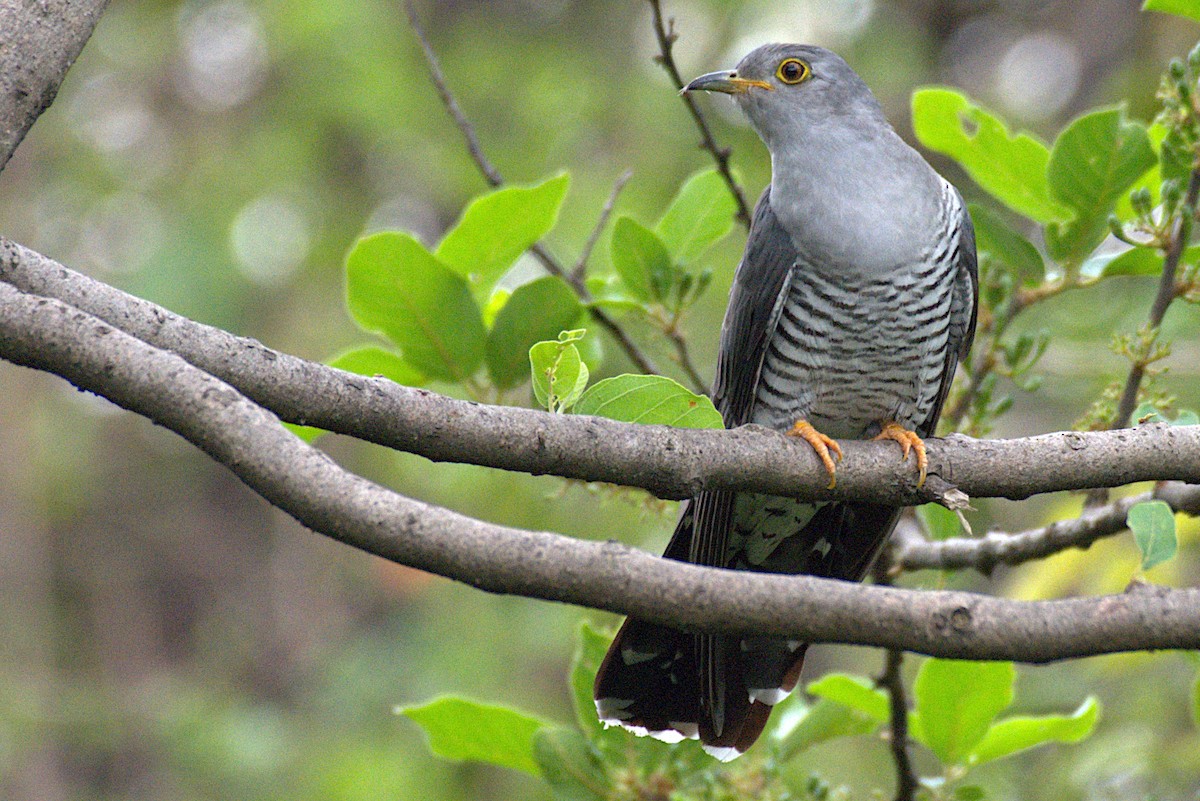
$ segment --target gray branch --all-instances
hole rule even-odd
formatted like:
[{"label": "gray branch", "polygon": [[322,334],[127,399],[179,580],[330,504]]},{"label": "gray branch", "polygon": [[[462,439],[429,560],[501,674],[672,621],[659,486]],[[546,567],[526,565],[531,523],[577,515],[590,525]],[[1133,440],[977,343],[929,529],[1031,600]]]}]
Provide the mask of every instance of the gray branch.
[{"label": "gray branch", "polygon": [[817,500],[854,499],[894,505],[913,505],[933,501],[952,504],[962,495],[1019,499],[1046,492],[1117,486],[1137,481],[1168,479],[1200,484],[1200,427],[1143,426],[1136,429],[1101,432],[1064,432],[1011,440],[975,440],[961,436],[929,441],[930,480],[917,490],[915,467],[901,460],[894,443],[847,441],[835,491],[826,490],[828,476],[807,445],[751,425],[732,431],[690,430],[626,424],[594,417],[554,415],[539,411],[458,401],[424,390],[340,371],[271,350],[260,343],[200,324],[75,272],[17,244],[0,237],[0,279],[30,293],[56,298],[154,346],[172,352],[290,422],[313,425],[439,461],[459,462],[516,471],[641,487],[663,498],[685,499],[705,488],[757,491]]},{"label": "gray branch", "polygon": [[690,630],[768,634],[806,640],[899,648],[945,657],[1041,662],[1128,650],[1200,648],[1200,590],[1137,586],[1123,595],[1041,602],[1008,601],[962,592],[905,590],[812,578],[711,569],[657,558],[614,542],[597,543],[491,525],[404,497],[350,473],[282,428],[277,418],[221,380],[64,302],[19,291],[13,284],[0,281],[0,356],[13,362],[54,373],[180,434],[231,470],[251,488],[310,528],[395,562],[447,576],[491,592],[513,594],[604,609]]},{"label": "gray branch", "polygon": [[107,4],[107,0],[0,0],[0,172],[32,125],[52,102],[66,73],[84,47]]},{"label": "gray branch", "polygon": [[893,538],[891,560],[894,567],[907,571],[926,569],[956,569],[973,568],[987,575],[999,564],[1016,565],[1043,558],[1071,548],[1086,549],[1097,540],[1126,530],[1126,519],[1130,507],[1149,500],[1164,500],[1174,511],[1200,515],[1200,487],[1176,482],[1162,483],[1152,491],[1120,499],[1103,507],[1085,510],[1079,518],[1057,521],[1047,526],[1019,533],[991,532],[980,538],[953,538],[941,541],[929,541],[919,536],[898,536]]}]

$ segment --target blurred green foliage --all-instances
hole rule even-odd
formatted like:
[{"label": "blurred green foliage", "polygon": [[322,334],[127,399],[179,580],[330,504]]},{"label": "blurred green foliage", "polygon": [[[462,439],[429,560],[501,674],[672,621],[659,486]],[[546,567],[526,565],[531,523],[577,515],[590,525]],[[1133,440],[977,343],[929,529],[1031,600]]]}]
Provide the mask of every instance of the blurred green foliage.
[{"label": "blurred green foliage", "polygon": [[[420,730],[394,708],[453,692],[530,710],[538,719],[567,723],[578,705],[584,736],[553,728],[535,740],[534,760],[555,777],[584,757],[579,738],[646,766],[663,759],[710,791],[751,793],[714,776],[697,750],[664,751],[588,729],[585,668],[564,686],[579,610],[492,596],[380,562],[305,533],[176,438],[50,378],[0,364],[0,609],[0,797],[15,799],[452,799],[549,798],[551,790],[522,773],[432,757]],[[341,352],[341,365],[464,396],[469,390],[435,357],[417,368],[365,339],[345,308],[345,256],[365,234],[460,265],[438,245],[485,186],[429,82],[420,51],[395,4],[354,0],[275,3],[131,0],[113,5],[51,107],[0,177],[0,221],[6,236],[181,313],[315,360]],[[627,167],[635,172],[615,211],[663,243],[676,291],[660,292],[658,315],[632,312],[617,280],[615,220],[591,259],[591,286],[670,375],[686,383],[666,332],[681,324],[701,374],[711,376],[719,321],[742,238],[671,223],[671,199],[707,163],[689,119],[657,65],[643,2],[432,2],[420,8],[451,84],[490,156],[516,186],[569,170],[571,185],[545,246],[568,264],[582,250],[613,184]],[[839,49],[876,91],[897,128],[906,133],[912,88],[945,83],[1036,143],[1057,142],[1067,122],[1092,106],[1126,105],[1089,139],[1153,118],[1163,62],[1193,45],[1192,23],[1097,0],[991,6],[936,2],[691,2],[666,4],[681,37],[676,52],[687,75],[727,66],[764,40],[810,40]],[[1106,710],[1091,739],[1077,748],[1041,748],[974,768],[969,779],[994,798],[1185,798],[1200,786],[1196,664],[1183,658],[1127,656],[1021,670],[1015,715],[1032,718],[1095,693]],[[1112,277],[1033,304],[979,342],[1002,365],[981,420],[1007,436],[1068,427],[1129,361],[1104,349],[1111,336],[1143,325],[1162,258],[1150,246],[1076,265],[1086,278],[1113,264]],[[505,524],[657,546],[672,521],[668,505],[559,481],[424,461],[328,436],[320,444],[347,467],[414,497]],[[781,771],[781,780],[814,798],[863,797],[893,781],[877,718],[822,696],[789,719],[814,737]],[[913,586],[955,586],[1033,598],[1121,588],[1144,561],[1131,537],[992,576],[917,574]],[[986,275],[999,299],[1056,271],[1035,257],[1040,227],[992,204],[986,230],[998,259]],[[1160,335],[1173,344],[1158,386],[1192,409],[1200,396],[1200,313],[1176,303]],[[705,105],[752,198],[770,171],[758,139],[720,102]],[[1078,500],[1047,497],[1022,504],[982,503],[974,527],[1016,529],[1077,512]],[[507,345],[460,353],[513,402],[532,401]],[[439,283],[479,308],[480,330],[514,343],[535,336],[482,300],[461,271]],[[1200,571],[1197,524],[1177,519],[1178,555],[1151,570],[1151,579],[1194,584]],[[861,649],[813,648],[808,675],[872,673],[877,656]],[[537,264],[520,256],[493,296],[539,308]],[[598,380],[631,370],[618,348],[591,329],[578,348]],[[1114,204],[1127,237],[1144,244],[1157,220],[1123,197]],[[1096,234],[1093,214],[1086,230],[1064,232],[1058,257],[1074,261]],[[930,156],[973,202],[992,203],[957,164]],[[1031,219],[1059,225],[1074,195],[1047,190],[1050,211]],[[1146,126],[1152,148],[1170,154],[1186,144]],[[1142,177],[1154,205],[1173,165],[1164,158],[1164,174]],[[1027,395],[1032,355],[1046,382]],[[931,754],[917,753],[918,768],[937,773]]]}]

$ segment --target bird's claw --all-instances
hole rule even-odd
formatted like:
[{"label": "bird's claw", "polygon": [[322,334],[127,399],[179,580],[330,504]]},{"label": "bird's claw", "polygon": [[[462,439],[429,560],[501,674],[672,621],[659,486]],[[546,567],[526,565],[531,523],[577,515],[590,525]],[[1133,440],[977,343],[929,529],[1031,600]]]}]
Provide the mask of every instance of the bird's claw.
[{"label": "bird's claw", "polygon": [[902,461],[907,460],[911,451],[916,452],[919,475],[917,484],[918,488],[923,487],[927,477],[928,459],[924,442],[915,432],[907,429],[895,422],[888,421],[874,440],[893,440],[900,444],[902,451]]},{"label": "bird's claw", "polygon": [[839,444],[833,439],[817,431],[811,424],[804,420],[799,420],[786,432],[787,436],[803,439],[811,446],[829,474],[831,480],[826,489],[834,489],[836,485],[836,463],[830,452],[836,453],[837,461],[842,459],[842,451]]}]

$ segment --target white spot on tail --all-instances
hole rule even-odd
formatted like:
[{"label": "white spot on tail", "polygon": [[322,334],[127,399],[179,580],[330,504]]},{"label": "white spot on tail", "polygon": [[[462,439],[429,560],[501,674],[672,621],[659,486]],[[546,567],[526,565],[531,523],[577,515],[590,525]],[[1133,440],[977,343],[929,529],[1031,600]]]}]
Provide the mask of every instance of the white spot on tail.
[{"label": "white spot on tail", "polygon": [[722,747],[705,744],[701,746],[706,753],[722,762],[729,762],[742,754],[735,747]]}]

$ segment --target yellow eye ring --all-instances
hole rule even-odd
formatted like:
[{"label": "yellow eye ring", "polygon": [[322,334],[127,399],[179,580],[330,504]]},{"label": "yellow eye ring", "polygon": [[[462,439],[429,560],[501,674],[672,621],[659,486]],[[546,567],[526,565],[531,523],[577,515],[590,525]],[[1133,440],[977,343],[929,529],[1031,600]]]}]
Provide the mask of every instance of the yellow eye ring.
[{"label": "yellow eye ring", "polygon": [[794,58],[789,58],[782,61],[779,65],[776,72],[776,76],[783,84],[794,85],[800,83],[809,77],[811,73],[811,69],[804,61]]}]

